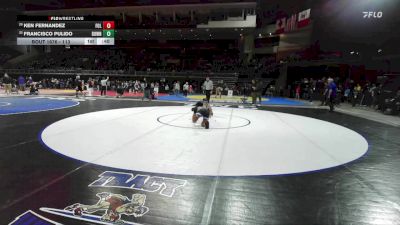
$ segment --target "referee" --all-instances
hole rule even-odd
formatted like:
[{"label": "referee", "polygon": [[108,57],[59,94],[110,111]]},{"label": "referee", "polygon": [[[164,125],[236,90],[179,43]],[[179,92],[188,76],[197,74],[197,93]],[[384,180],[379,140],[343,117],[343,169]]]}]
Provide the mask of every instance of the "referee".
[{"label": "referee", "polygon": [[210,102],[210,98],[211,92],[213,89],[213,83],[208,76],[207,78],[206,76],[206,80],[203,85],[203,86],[205,90],[206,96],[207,101]]}]

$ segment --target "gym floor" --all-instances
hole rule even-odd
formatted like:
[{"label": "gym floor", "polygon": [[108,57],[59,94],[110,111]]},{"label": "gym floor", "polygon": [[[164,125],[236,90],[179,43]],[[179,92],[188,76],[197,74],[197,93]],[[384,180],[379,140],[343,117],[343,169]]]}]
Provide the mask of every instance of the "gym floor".
[{"label": "gym floor", "polygon": [[190,224],[370,224],[400,224],[400,137],[400,128],[336,112],[331,113],[326,109],[262,106],[255,109],[240,109],[234,105],[214,107],[215,115],[210,120],[210,129],[206,130],[190,121],[190,103],[94,98],[81,99],[12,97],[0,99],[0,171],[1,175],[0,218],[6,224]]}]

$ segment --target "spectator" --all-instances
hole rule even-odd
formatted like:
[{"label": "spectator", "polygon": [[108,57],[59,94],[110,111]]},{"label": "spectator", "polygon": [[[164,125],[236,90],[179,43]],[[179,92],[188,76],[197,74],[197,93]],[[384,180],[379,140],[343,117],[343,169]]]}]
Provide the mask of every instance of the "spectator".
[{"label": "spectator", "polygon": [[260,82],[259,82],[254,79],[252,81],[251,87],[252,103],[253,104],[255,105],[257,101],[257,97],[259,100],[259,104],[261,104],[261,92],[262,90]]},{"label": "spectator", "polygon": [[77,77],[76,75],[75,84],[76,96],[78,99],[78,92],[80,92],[82,96],[83,94],[82,79],[81,81],[79,74]]},{"label": "spectator", "polygon": [[352,106],[354,107],[356,105],[357,101],[359,98],[361,94],[361,88],[360,84],[358,84],[354,87],[353,91],[352,100]]},{"label": "spectator", "polygon": [[372,86],[369,91],[370,91],[370,93],[372,100],[371,104],[371,108],[375,109],[378,101],[378,88],[377,88],[375,83],[373,84],[372,85]]},{"label": "spectator", "polygon": [[92,96],[93,90],[95,83],[94,85],[94,80],[91,78],[88,79],[88,85],[87,83],[88,87],[88,96]]},{"label": "spectator", "polygon": [[174,85],[174,93],[175,95],[179,95],[180,91],[180,85],[179,81],[176,81]]},{"label": "spectator", "polygon": [[392,98],[385,99],[385,103],[382,110],[385,114],[389,114],[396,115],[400,113],[400,89],[399,87],[395,95],[396,96],[390,97]]},{"label": "spectator", "polygon": [[168,94],[169,92],[169,85],[167,84],[166,83],[164,88],[166,93]]},{"label": "spectator", "polygon": [[120,81],[115,82],[118,84],[116,84],[117,86],[117,93],[116,98],[119,98],[123,96],[124,92],[124,87],[122,82]]},{"label": "spectator", "polygon": [[157,81],[154,86],[153,93],[154,93],[154,97],[155,99],[158,98],[159,88],[159,84]]},{"label": "spectator", "polygon": [[327,105],[329,100],[329,85],[327,81],[326,83],[325,81],[323,90],[322,95],[321,107],[322,106]]},{"label": "spectator", "polygon": [[151,98],[151,89],[150,84],[147,83],[146,80],[144,80],[143,85],[143,90],[144,88],[142,100],[144,100],[146,97],[150,102]]},{"label": "spectator", "polygon": [[300,99],[300,93],[301,87],[299,83],[296,87],[295,93],[296,91],[295,96],[295,98],[298,99]]},{"label": "spectator", "polygon": [[189,94],[193,94],[193,85],[190,84],[189,87]]},{"label": "spectator", "polygon": [[336,85],[333,80],[332,78],[328,78],[328,94],[329,102],[330,112],[333,112],[334,108],[335,98],[336,100],[337,89]]},{"label": "spectator", "polygon": [[312,82],[310,82],[310,84],[308,86],[308,96],[309,102],[311,102],[312,104],[314,92],[314,87]]},{"label": "spectator", "polygon": [[203,85],[204,87],[205,92],[207,101],[210,102],[211,91],[213,90],[213,83],[207,75],[206,80]]},{"label": "spectator", "polygon": [[20,75],[18,78],[18,87],[20,91],[25,91],[25,87],[26,83],[24,76]]},{"label": "spectator", "polygon": [[12,78],[10,77],[9,76],[7,73],[5,73],[3,78],[3,82],[5,90],[5,94],[7,94],[7,95],[11,94],[12,84]]},{"label": "spectator", "polygon": [[102,97],[104,93],[104,96],[106,96],[107,86],[107,82],[109,81],[109,77],[105,78],[103,76],[103,78],[100,83],[101,85],[101,95]]},{"label": "spectator", "polygon": [[187,97],[189,90],[189,84],[187,81],[183,86],[183,93],[185,97]]},{"label": "spectator", "polygon": [[137,79],[134,84],[134,91],[135,95],[137,93],[139,93],[141,86],[140,87],[140,83]]}]

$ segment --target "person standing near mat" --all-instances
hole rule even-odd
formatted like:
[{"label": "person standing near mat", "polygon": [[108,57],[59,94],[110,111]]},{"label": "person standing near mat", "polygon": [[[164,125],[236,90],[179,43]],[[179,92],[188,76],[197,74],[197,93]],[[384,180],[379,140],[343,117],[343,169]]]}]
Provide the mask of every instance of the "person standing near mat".
[{"label": "person standing near mat", "polygon": [[104,76],[103,78],[100,82],[101,86],[101,95],[102,97],[104,92],[104,96],[106,96],[107,84],[107,83],[109,79],[109,77],[105,78]]},{"label": "person standing near mat", "polygon": [[180,91],[180,82],[178,81],[177,80],[174,84],[174,93],[177,97],[179,95]]},{"label": "person standing near mat", "polygon": [[207,75],[206,80],[203,85],[205,89],[206,98],[209,103],[210,101],[210,99],[211,93],[213,89],[213,83]]},{"label": "person standing near mat", "polygon": [[76,96],[78,99],[78,92],[82,93],[80,94],[83,95],[82,80],[81,80],[79,75],[77,75],[75,80],[75,84]]},{"label": "person standing near mat", "polygon": [[26,81],[24,77],[25,76],[20,75],[18,78],[18,85],[19,91],[25,91]]},{"label": "person standing near mat", "polygon": [[333,112],[334,108],[334,106],[337,90],[336,84],[334,82],[332,78],[329,78],[328,81],[328,96],[329,102],[330,112]]},{"label": "person standing near mat", "polygon": [[221,99],[222,97],[223,87],[223,83],[222,79],[219,83],[218,81],[217,87],[215,89],[215,98],[219,98],[218,97]]},{"label": "person standing near mat", "polygon": [[94,85],[94,81],[90,76],[87,83],[87,86],[88,96],[92,96]]},{"label": "person standing near mat", "polygon": [[262,92],[260,82],[257,82],[254,78],[252,81],[251,90],[252,100],[252,104],[255,105],[258,97],[259,100],[260,105],[261,103],[261,90]]},{"label": "person standing near mat", "polygon": [[150,102],[151,100],[151,86],[146,80],[145,78],[143,81],[143,93],[142,102],[145,98],[148,99]]},{"label": "person standing near mat", "polygon": [[122,81],[118,80],[116,82],[117,89],[116,98],[119,98],[123,96],[125,88],[124,89],[124,85]]},{"label": "person standing near mat", "polygon": [[189,84],[190,83],[186,82],[185,83],[183,86],[183,93],[185,97],[187,97],[189,90]]},{"label": "person standing near mat", "polygon": [[12,78],[10,77],[9,76],[7,73],[5,73],[3,79],[3,83],[5,91],[5,94],[9,95],[10,93],[11,95],[12,83]]}]

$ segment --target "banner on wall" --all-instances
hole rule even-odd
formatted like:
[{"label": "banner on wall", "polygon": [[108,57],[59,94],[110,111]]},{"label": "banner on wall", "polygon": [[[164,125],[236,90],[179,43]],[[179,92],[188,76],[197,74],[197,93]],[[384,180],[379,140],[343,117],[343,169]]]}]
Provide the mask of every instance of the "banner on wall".
[{"label": "banner on wall", "polygon": [[310,19],[311,9],[307,9],[303,11],[302,11],[297,14],[293,14],[289,17],[285,18],[287,17],[277,19],[276,24],[276,31],[274,31],[278,34],[295,30],[304,27],[308,26],[310,22]]},{"label": "banner on wall", "polygon": [[308,9],[303,11],[298,14],[298,18],[297,27],[300,28],[307,26],[310,22],[310,15],[311,9]]},{"label": "banner on wall", "polygon": [[277,20],[276,25],[276,33],[283,33],[285,30],[286,22],[286,18],[281,18]]}]

